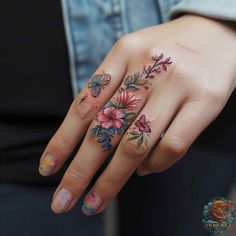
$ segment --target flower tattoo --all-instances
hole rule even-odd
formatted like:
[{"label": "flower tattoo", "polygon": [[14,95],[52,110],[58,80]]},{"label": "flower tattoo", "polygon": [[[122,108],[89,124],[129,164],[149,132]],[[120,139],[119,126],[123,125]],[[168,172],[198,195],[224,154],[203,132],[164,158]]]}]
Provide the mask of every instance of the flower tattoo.
[{"label": "flower tattoo", "polygon": [[91,93],[93,97],[97,97],[100,93],[103,88],[104,90],[104,87],[110,83],[111,77],[109,74],[97,74],[93,76],[92,77],[89,82],[88,85],[88,87],[91,91]]},{"label": "flower tattoo", "polygon": [[151,128],[150,126],[151,122],[146,120],[146,116],[144,115],[142,115],[139,119],[139,120],[135,122],[135,126],[133,130],[132,131],[128,133],[128,141],[137,139],[137,147],[142,149],[144,144],[146,147],[147,143],[146,136],[149,136],[149,133],[151,133]]},{"label": "flower tattoo", "polygon": [[101,127],[106,129],[112,127],[116,129],[117,129],[121,128],[124,122],[123,123],[123,119],[125,116],[125,112],[124,112],[118,108],[111,106],[110,107],[106,107],[104,110],[100,111],[97,115],[97,121],[100,122]]},{"label": "flower tattoo", "polygon": [[166,71],[167,71],[167,66],[171,64],[172,64],[171,57],[169,57],[164,60],[163,59],[164,55],[162,54],[160,54],[160,56],[157,55],[153,57],[152,58],[154,62],[152,66],[148,66],[148,68],[147,69],[145,65],[143,68],[143,69],[142,73],[138,72],[137,72],[130,76],[126,77],[125,82],[124,80],[125,88],[121,88],[120,91],[127,90],[132,91],[136,91],[141,87],[145,87],[143,88],[148,89],[152,84],[150,80],[154,79],[158,73],[159,75],[163,70]]},{"label": "flower tattoo", "polygon": [[150,120],[148,123],[146,120],[146,116],[144,115],[142,115],[139,120],[135,122],[135,126],[138,127],[139,131],[142,132],[151,132],[151,129],[149,125],[150,125]]},{"label": "flower tattoo", "polygon": [[117,100],[118,106],[122,108],[122,107],[128,109],[128,110],[132,110],[136,108],[137,108],[138,104],[138,103],[140,100],[141,99],[136,99],[135,95],[132,93],[128,91],[124,91],[122,92],[118,95]]},{"label": "flower tattoo", "polygon": [[135,97],[135,95],[128,91],[124,91],[118,95],[114,100],[109,101],[105,107],[97,114],[96,119],[99,124],[92,129],[92,136],[97,137],[97,141],[102,144],[102,148],[105,150],[110,150],[112,147],[111,141],[112,137],[116,134],[121,135],[129,126],[137,114],[133,112],[129,112],[126,110],[131,110],[137,107],[138,102],[139,103],[140,99]]},{"label": "flower tattoo", "polygon": [[[135,118],[141,98],[137,98],[134,92],[142,88],[147,89],[152,85],[152,80],[158,76],[162,71],[167,71],[168,67],[172,62],[170,57],[163,59],[165,55],[161,54],[153,57],[152,56],[153,64],[148,66],[144,66],[142,72],[137,72],[126,77],[123,84],[118,91],[118,95],[112,98],[101,110],[97,115],[95,119],[98,123],[91,131],[92,137],[96,138],[97,142],[101,144],[104,151],[113,149],[112,138],[116,135],[121,136],[128,128]],[[141,148],[148,143],[146,137],[151,132],[150,121],[146,121],[146,116],[142,115],[139,120],[135,122],[135,129],[128,133],[128,140],[133,140],[137,139],[137,147]],[[110,83],[111,76],[107,74],[100,74],[92,77],[88,85],[91,91],[93,97],[97,97],[103,88]]]}]

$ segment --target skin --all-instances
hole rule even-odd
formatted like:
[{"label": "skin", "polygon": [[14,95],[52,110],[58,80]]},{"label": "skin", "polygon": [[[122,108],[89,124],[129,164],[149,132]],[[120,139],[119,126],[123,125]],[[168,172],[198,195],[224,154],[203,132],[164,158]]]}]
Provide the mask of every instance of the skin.
[{"label": "skin", "polygon": [[[40,174],[47,176],[56,173],[64,163],[80,140],[85,136],[82,144],[60,183],[53,196],[52,209],[55,213],[67,212],[72,209],[101,165],[109,156],[112,149],[116,149],[114,156],[106,168],[97,180],[85,199],[85,204],[83,208],[84,213],[90,215],[102,212],[125,184],[128,179],[136,169],[139,176],[163,171],[175,164],[178,160],[182,158],[189,148],[204,129],[219,115],[236,86],[236,33],[235,26],[230,23],[221,22],[193,15],[186,15],[169,23],[144,29],[124,36],[117,42],[94,74],[107,74],[111,76],[110,81],[106,83],[96,97],[91,95],[91,89],[87,84],[73,102],[64,121],[50,141],[41,157]],[[139,101],[136,107],[131,110],[135,115],[126,130],[120,135],[116,134],[111,139],[112,146],[111,150],[104,150],[96,135],[92,137],[91,132],[96,125],[102,125],[96,116],[99,111],[104,111],[108,100],[117,101],[117,97],[120,93],[120,88],[124,87],[124,81],[127,76],[143,70],[143,66],[153,65],[152,57],[164,53],[164,59],[171,57],[172,64],[168,65],[167,70],[155,75],[148,89],[142,88],[132,92]],[[140,149],[137,144],[138,139],[129,138],[134,130],[145,135],[145,141]],[[60,189],[67,190],[66,194],[59,194]]]}]

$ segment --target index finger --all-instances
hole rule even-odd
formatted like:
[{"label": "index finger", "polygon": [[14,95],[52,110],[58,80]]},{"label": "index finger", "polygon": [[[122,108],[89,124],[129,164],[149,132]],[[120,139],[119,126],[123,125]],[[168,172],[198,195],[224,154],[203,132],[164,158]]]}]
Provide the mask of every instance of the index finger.
[{"label": "index finger", "polygon": [[114,93],[119,85],[126,71],[126,60],[125,55],[116,53],[115,54],[112,49],[111,51],[80,93],[74,100],[63,122],[49,142],[40,160],[39,172],[43,175],[46,176],[56,173],[71,154],[73,150],[83,137],[86,131],[97,112],[99,111]]}]

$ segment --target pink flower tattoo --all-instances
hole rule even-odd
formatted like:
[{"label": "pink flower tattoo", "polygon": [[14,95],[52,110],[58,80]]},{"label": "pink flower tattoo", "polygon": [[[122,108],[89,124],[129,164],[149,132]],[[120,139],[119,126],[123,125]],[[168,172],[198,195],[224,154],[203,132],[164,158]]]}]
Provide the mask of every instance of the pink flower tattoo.
[{"label": "pink flower tattoo", "polygon": [[139,120],[135,122],[135,126],[139,129],[140,132],[151,132],[150,123],[151,123],[150,121],[146,121],[146,116],[144,115],[142,115]]},{"label": "pink flower tattoo", "polygon": [[137,140],[137,148],[144,148],[144,146],[147,146],[147,138],[151,132],[151,126],[150,128],[151,122],[146,120],[146,116],[144,115],[143,115],[135,122],[135,126],[132,131],[128,132],[128,141],[135,140]]},{"label": "pink flower tattoo", "polygon": [[114,100],[110,100],[107,104],[96,116],[96,120],[99,124],[92,129],[92,136],[97,137],[97,141],[102,144],[102,148],[105,150],[109,150],[112,148],[111,141],[112,137],[116,134],[121,135],[129,126],[135,117],[137,115],[133,112],[127,112],[136,108],[137,108],[139,103],[140,99],[135,97],[135,95],[128,91],[122,91]]},{"label": "pink flower tattoo", "polygon": [[135,95],[132,92],[128,91],[124,91],[120,93],[117,97],[117,101],[118,107],[123,108],[121,107],[128,109],[128,110],[132,110],[138,107],[138,104],[141,99],[137,99]]},{"label": "pink flower tattoo", "polygon": [[124,111],[114,107],[106,107],[106,108],[98,113],[96,119],[100,124],[102,128],[107,128],[105,129],[112,127],[116,129],[121,128],[124,122],[123,119],[125,116],[125,115]]}]

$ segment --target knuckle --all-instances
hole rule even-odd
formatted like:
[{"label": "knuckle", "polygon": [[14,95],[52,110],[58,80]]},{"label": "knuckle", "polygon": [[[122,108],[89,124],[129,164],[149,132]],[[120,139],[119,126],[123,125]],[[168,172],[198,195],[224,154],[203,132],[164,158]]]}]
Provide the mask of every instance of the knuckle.
[{"label": "knuckle", "polygon": [[211,99],[214,104],[222,104],[226,97],[226,93],[223,88],[218,88],[211,86],[209,86],[206,90],[205,88],[205,93],[207,97]]},{"label": "knuckle", "polygon": [[124,35],[119,38],[115,45],[115,49],[123,51],[129,50],[132,45],[132,49],[136,44],[137,40],[137,38],[133,33],[129,33],[129,34]]},{"label": "knuckle", "polygon": [[192,78],[191,71],[189,71],[189,69],[184,67],[184,66],[178,63],[174,63],[172,66],[172,76],[171,76],[168,78],[177,85],[180,84],[182,86],[184,83],[186,87],[188,84],[192,81],[188,78]]},{"label": "knuckle", "polygon": [[106,176],[99,178],[96,184],[96,189],[98,189],[101,191],[98,191],[103,193],[104,194],[102,195],[107,197],[112,195],[116,193],[117,191],[117,187],[119,186],[118,179],[116,180],[110,176]]},{"label": "knuckle", "polygon": [[141,52],[142,54],[142,58],[145,60],[151,60],[149,59],[156,55],[160,54],[160,49],[156,47],[148,47],[150,48],[146,48]]},{"label": "knuckle", "polygon": [[66,153],[71,151],[70,146],[68,139],[61,134],[60,133],[56,133],[52,138],[50,142],[50,146],[54,148],[61,148],[59,149],[64,151],[62,152],[66,152]]},{"label": "knuckle", "polygon": [[162,149],[166,152],[170,154],[171,157],[176,158],[181,157],[186,153],[187,149],[186,144],[182,138],[178,136],[171,136],[171,137],[164,141],[161,146],[162,146],[161,149]]},{"label": "knuckle", "polygon": [[96,113],[96,111],[95,107],[91,104],[87,102],[82,104],[80,96],[77,96],[74,100],[71,108],[72,114],[74,114],[82,120],[86,121],[90,121]]},{"label": "knuckle", "polygon": [[67,182],[69,182],[71,186],[72,185],[75,184],[76,181],[76,185],[78,182],[81,189],[85,188],[88,181],[88,176],[85,172],[85,171],[80,168],[76,167],[73,167],[73,166],[69,168],[66,177],[67,175]]},{"label": "knuckle", "polygon": [[148,155],[149,151],[150,151],[148,146],[146,145],[145,145],[138,147],[137,143],[133,140],[128,140],[126,137],[121,143],[121,149],[124,154],[129,158],[136,160],[137,158],[142,159],[146,156]]},{"label": "knuckle", "polygon": [[209,86],[211,85],[203,87],[199,90],[202,91],[198,94],[199,96],[199,98],[198,98],[201,104],[206,104],[204,105],[208,107],[208,115],[212,117],[211,118],[215,119],[218,115],[220,111],[221,110],[222,110],[226,102],[227,102],[229,93],[224,88],[220,89],[215,87],[216,86]]}]

